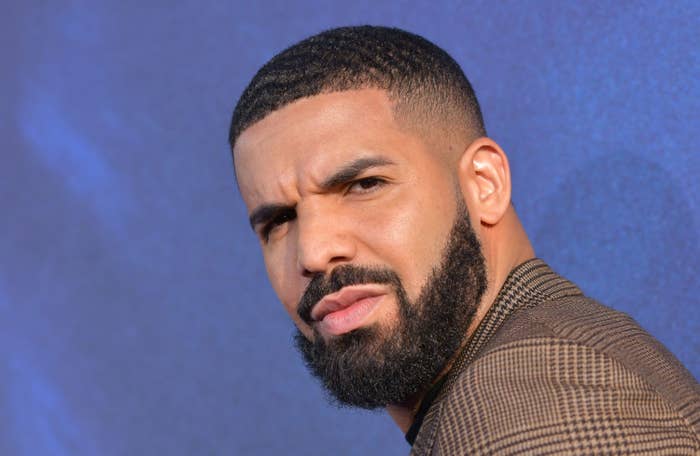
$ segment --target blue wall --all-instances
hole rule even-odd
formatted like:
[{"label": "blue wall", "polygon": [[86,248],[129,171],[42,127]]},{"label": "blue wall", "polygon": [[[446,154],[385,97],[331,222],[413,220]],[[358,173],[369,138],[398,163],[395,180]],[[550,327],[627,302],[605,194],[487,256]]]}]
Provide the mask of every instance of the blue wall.
[{"label": "blue wall", "polygon": [[256,241],[246,224],[243,204],[236,192],[226,140],[229,117],[235,101],[256,69],[277,51],[306,36],[335,25],[370,23],[400,26],[423,35],[447,49],[460,62],[480,95],[489,131],[509,154],[514,175],[514,200],[539,255],[597,299],[630,314],[671,349],[699,377],[700,171],[699,2],[562,2],[558,1],[388,2],[260,2],[140,2],[15,2],[4,7],[0,25],[3,53],[0,153],[0,344],[0,455],[405,454],[408,449],[400,432],[385,415],[330,407],[291,347],[292,326],[267,283]]}]

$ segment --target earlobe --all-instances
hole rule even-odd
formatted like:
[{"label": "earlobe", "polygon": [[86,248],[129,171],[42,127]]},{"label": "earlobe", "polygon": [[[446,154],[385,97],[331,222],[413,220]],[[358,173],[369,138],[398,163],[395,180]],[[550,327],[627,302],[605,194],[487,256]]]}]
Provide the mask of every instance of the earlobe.
[{"label": "earlobe", "polygon": [[464,152],[459,163],[459,179],[463,194],[470,211],[476,211],[473,215],[478,217],[483,224],[494,225],[499,222],[510,205],[511,191],[511,185],[509,165],[505,154],[498,144],[489,138],[478,138],[470,144]]}]

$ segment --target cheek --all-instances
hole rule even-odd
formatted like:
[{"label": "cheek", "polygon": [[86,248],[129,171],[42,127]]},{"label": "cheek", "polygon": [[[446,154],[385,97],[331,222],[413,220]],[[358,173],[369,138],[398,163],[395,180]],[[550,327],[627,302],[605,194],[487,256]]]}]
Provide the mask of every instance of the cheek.
[{"label": "cheek", "polygon": [[434,267],[439,265],[452,222],[455,206],[453,199],[443,192],[441,197],[428,193],[423,198],[414,191],[399,194],[376,210],[363,210],[361,220],[356,229],[358,235],[376,262],[391,268],[399,275],[410,299],[415,300]]}]

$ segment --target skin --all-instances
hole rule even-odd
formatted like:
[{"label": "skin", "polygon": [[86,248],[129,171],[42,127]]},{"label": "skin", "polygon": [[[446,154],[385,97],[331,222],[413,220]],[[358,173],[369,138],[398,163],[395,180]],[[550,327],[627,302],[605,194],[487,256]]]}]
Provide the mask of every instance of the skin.
[{"label": "skin", "polygon": [[[431,134],[421,133],[414,123],[397,120],[387,93],[377,89],[361,89],[323,94],[298,100],[270,114],[244,131],[238,138],[233,151],[240,191],[250,214],[259,214],[262,206],[274,204],[289,207],[276,218],[268,235],[262,233],[265,223],[255,225],[271,284],[292,319],[306,337],[313,339],[313,330],[296,314],[299,300],[314,274],[327,273],[341,264],[389,267],[399,275],[411,301],[416,300],[433,267],[438,263],[456,214],[456,197],[465,202],[474,229],[482,245],[488,277],[488,288],[481,301],[475,318],[465,336],[465,342],[489,309],[510,270],[535,254],[510,202],[511,182],[507,156],[490,138],[470,138],[468,133],[435,135],[436,127],[452,132],[457,129],[431,122]],[[398,315],[396,297],[387,289],[387,297],[363,320],[362,325],[394,326]],[[421,399],[420,395],[402,404],[388,404],[387,409],[402,430],[407,432]],[[386,163],[372,166],[329,187],[328,180],[349,164],[365,158],[378,159]]]}]

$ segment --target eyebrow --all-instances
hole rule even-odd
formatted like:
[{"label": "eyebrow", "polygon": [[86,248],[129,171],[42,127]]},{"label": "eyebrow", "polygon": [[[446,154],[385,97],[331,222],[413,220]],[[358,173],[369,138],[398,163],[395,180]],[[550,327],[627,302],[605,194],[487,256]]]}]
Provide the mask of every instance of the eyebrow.
[{"label": "eyebrow", "polygon": [[371,157],[366,157],[357,159],[343,166],[337,171],[321,183],[320,187],[324,190],[329,190],[349,182],[368,169],[375,167],[395,164],[393,161],[387,158],[379,156],[375,156]]},{"label": "eyebrow", "polygon": [[[327,191],[336,188],[353,180],[362,173],[371,168],[396,164],[392,160],[381,156],[371,156],[357,159],[343,166],[319,184],[322,191]],[[272,204],[263,204],[255,208],[251,213],[249,217],[250,226],[254,230],[257,225],[266,223],[278,215],[287,211],[294,211],[294,206],[282,204],[270,203]]]},{"label": "eyebrow", "polygon": [[289,205],[281,204],[264,204],[259,206],[253,211],[249,217],[250,226],[254,230],[257,225],[265,223],[273,219],[278,215],[287,211],[293,211],[294,207]]}]

